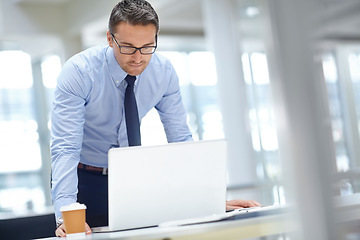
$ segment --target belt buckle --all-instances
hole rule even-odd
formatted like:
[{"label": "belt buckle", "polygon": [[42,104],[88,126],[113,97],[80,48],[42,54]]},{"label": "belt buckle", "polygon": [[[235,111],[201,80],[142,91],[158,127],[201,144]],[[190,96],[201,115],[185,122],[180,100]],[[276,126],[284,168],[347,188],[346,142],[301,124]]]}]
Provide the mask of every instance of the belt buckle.
[{"label": "belt buckle", "polygon": [[102,173],[103,175],[107,175],[108,173],[108,168],[103,168]]}]

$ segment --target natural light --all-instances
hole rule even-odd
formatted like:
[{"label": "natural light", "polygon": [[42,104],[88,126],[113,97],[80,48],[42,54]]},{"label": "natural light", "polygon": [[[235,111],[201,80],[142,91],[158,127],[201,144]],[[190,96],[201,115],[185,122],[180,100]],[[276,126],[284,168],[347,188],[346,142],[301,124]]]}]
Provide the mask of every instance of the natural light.
[{"label": "natural light", "polygon": [[0,75],[0,88],[10,89],[17,88],[30,88],[33,82],[32,79],[31,60],[30,55],[24,52],[20,51],[0,51],[0,64],[1,68]]},{"label": "natural light", "polygon": [[[41,160],[40,149],[38,142],[39,137],[37,131],[37,122],[29,116],[24,116],[28,112],[22,112],[21,109],[32,109],[27,96],[23,96],[24,91],[31,91],[32,83],[31,59],[29,54],[19,51],[2,51],[0,54],[0,64],[1,68],[0,75],[0,91],[2,88],[2,96],[3,106],[8,106],[9,111],[3,112],[0,121],[0,143],[1,147],[0,156],[0,165],[1,163],[0,173],[12,172],[31,171],[40,169],[42,164]],[[16,100],[12,96],[16,96]],[[18,107],[20,103],[21,108]]]}]

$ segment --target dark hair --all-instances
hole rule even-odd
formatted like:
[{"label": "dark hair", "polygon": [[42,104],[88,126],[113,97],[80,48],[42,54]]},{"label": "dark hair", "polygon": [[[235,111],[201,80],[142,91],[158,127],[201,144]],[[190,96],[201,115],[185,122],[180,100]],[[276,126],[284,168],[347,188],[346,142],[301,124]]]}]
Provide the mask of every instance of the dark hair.
[{"label": "dark hair", "polygon": [[117,25],[121,22],[125,22],[134,25],[144,25],[153,24],[156,28],[156,35],[159,30],[159,19],[157,14],[153,8],[150,3],[144,0],[122,0],[114,7],[111,13],[108,26],[110,33],[115,33],[115,29]]}]

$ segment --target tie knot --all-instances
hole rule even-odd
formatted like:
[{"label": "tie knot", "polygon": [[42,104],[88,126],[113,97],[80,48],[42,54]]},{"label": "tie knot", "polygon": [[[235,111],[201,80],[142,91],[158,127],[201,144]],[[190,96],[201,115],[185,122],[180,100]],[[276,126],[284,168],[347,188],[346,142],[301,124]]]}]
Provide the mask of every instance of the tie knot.
[{"label": "tie knot", "polygon": [[125,79],[130,87],[133,87],[134,85],[134,83],[136,79],[136,77],[131,75],[127,75]]}]

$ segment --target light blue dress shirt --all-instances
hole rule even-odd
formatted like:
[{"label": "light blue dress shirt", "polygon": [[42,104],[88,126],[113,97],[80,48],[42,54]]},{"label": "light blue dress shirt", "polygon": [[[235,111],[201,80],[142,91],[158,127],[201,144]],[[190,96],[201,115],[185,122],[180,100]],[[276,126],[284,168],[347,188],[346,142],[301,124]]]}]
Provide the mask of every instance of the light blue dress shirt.
[{"label": "light blue dress shirt", "polygon": [[[124,95],[127,82],[124,79],[127,75],[116,61],[112,48],[108,46],[98,46],[86,50],[74,56],[65,63],[58,79],[51,115],[51,130],[52,138],[51,143],[52,165],[52,196],[56,217],[61,216],[59,208],[77,201],[77,166],[79,162],[96,167],[107,167],[107,154],[111,147],[128,147],[124,111]],[[168,142],[191,141],[192,137],[186,121],[186,112],[181,99],[178,76],[170,62],[160,55],[153,54],[149,63],[145,70],[136,78],[134,91],[136,96],[140,121],[153,107],[157,109],[164,127]]]}]

